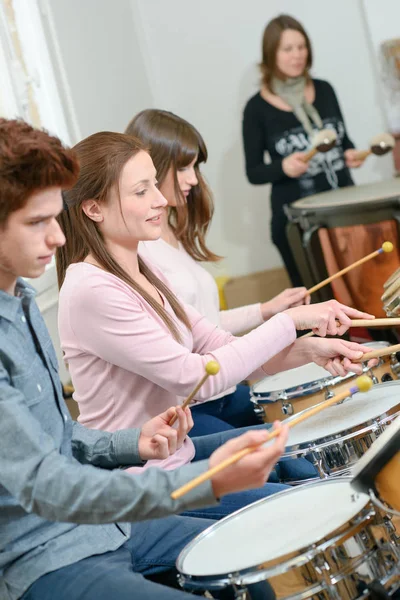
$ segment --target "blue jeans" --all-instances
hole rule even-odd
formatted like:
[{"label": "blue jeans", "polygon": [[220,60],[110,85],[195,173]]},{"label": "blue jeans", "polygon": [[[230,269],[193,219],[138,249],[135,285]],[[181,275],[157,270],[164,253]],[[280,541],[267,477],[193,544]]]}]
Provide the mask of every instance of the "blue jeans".
[{"label": "blue jeans", "polygon": [[194,422],[194,426],[191,432],[191,437],[196,437],[231,430],[240,427],[245,427],[260,424],[260,419],[255,413],[253,404],[250,400],[250,393],[249,386],[239,384],[234,392],[218,399],[194,405],[191,409]]},{"label": "blue jeans", "polygon": [[[175,563],[180,551],[197,535],[214,522],[208,520],[174,516],[161,519],[132,524],[131,536],[124,545],[115,551],[93,556],[47,574],[38,579],[23,596],[21,600],[184,600],[189,600],[194,596],[180,590],[159,583],[163,573],[165,582],[177,587]],[[273,600],[275,597],[267,581],[249,586],[252,600]],[[233,589],[227,588],[214,597],[226,600],[234,599]],[[155,581],[144,578],[152,577]]]},{"label": "blue jeans", "polygon": [[[226,495],[222,497],[218,506],[187,511],[183,513],[185,515],[218,520],[256,501],[289,488],[289,486],[279,483],[281,479],[289,481],[313,478],[317,477],[317,473],[313,465],[305,459],[302,458],[298,459],[288,459],[279,461],[276,466],[268,482],[263,487]],[[248,430],[269,428],[271,426],[263,424],[257,426],[230,430],[210,435],[192,438],[195,448],[195,456],[192,461],[207,460],[215,450],[227,441],[241,435]]]}]

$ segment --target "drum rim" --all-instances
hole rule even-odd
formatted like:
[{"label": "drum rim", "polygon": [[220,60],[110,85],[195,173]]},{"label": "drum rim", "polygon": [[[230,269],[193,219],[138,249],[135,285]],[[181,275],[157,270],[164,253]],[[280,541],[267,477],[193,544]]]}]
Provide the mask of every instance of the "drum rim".
[{"label": "drum rim", "polygon": [[[342,382],[357,376],[353,373],[348,373],[345,377],[337,376],[328,376],[285,389],[275,390],[268,392],[257,392],[252,389],[260,382],[253,385],[250,391],[250,395],[253,402],[260,404],[273,402],[277,402],[281,400],[291,400],[297,398],[301,398],[323,390]],[[302,386],[302,390],[299,393],[299,387]]]},{"label": "drum rim", "polygon": [[396,418],[394,426],[394,432],[392,433],[389,426],[379,437],[384,436],[388,438],[387,442],[384,446],[380,448],[367,464],[363,465],[368,453],[372,453],[374,444],[366,452],[360,460],[361,468],[355,465],[352,470],[353,478],[351,484],[357,491],[369,494],[370,490],[375,490],[375,478],[382,469],[400,450],[400,419]]},{"label": "drum rim", "polygon": [[[351,427],[332,434],[309,440],[302,441],[297,444],[287,445],[285,449],[284,457],[295,457],[314,452],[320,451],[330,447],[335,444],[340,444],[362,434],[376,430],[379,426],[386,425],[396,420],[400,417],[400,402],[392,407],[396,411],[392,414],[388,414],[388,412],[384,412],[374,418],[368,419]],[[308,410],[306,409],[289,417],[291,419]],[[286,418],[282,423],[288,422]],[[383,418],[381,417],[387,415]]]},{"label": "drum rim", "polygon": [[309,205],[305,207],[303,206],[311,198],[318,196],[323,196],[328,193],[335,193],[339,191],[342,194],[347,192],[351,195],[353,189],[357,189],[357,193],[360,189],[371,189],[371,187],[380,188],[389,181],[396,182],[396,178],[392,178],[383,181],[367,183],[358,185],[351,185],[338,188],[334,190],[329,190],[308,196],[295,201],[288,206],[289,211],[295,216],[305,216],[317,211],[321,213],[334,212],[339,207],[344,210],[347,208],[353,208],[358,205],[364,207],[368,204],[373,206],[373,203],[379,203],[380,207],[385,205],[385,203],[391,204],[394,201],[400,201],[400,189],[389,192],[385,189],[385,196],[380,198],[368,198],[368,200],[362,200],[344,204],[339,202],[335,202],[331,204],[322,206],[315,206]]},{"label": "drum rim", "polygon": [[191,549],[199,542],[230,520],[259,504],[271,501],[288,494],[301,490],[307,489],[317,485],[322,486],[335,485],[345,482],[352,483],[351,477],[344,476],[342,477],[307,483],[296,489],[288,489],[259,500],[225,517],[199,534],[182,549],[176,560],[176,568],[180,577],[185,583],[196,587],[208,585],[210,589],[220,588],[222,584],[246,584],[260,581],[266,578],[283,574],[293,567],[299,567],[309,562],[319,553],[338,543],[342,538],[346,537],[353,528],[357,527],[363,522],[368,523],[368,518],[376,514],[376,510],[368,494],[362,493],[367,499],[366,503],[353,517],[318,541],[285,555],[278,556],[273,559],[232,572],[209,575],[192,575],[183,571],[183,563]]},{"label": "drum rim", "polygon": [[[358,375],[352,372],[348,372],[344,377],[340,376],[328,376],[317,379],[294,386],[277,390],[272,390],[268,392],[259,392],[255,391],[255,387],[263,381],[264,379],[252,385],[250,389],[250,398],[253,403],[258,404],[265,404],[278,402],[282,400],[292,400],[302,398],[337,385],[358,376]],[[363,363],[363,374],[370,372],[371,368]],[[393,380],[396,382],[400,385],[400,380]],[[302,387],[301,392],[297,391],[299,387]],[[394,382],[385,382],[389,384]]]},{"label": "drum rim", "polygon": [[[302,398],[306,396],[310,396],[315,393],[334,386],[346,381],[359,376],[351,371],[344,377],[337,375],[336,377],[317,379],[315,381],[305,382],[305,386],[315,386],[315,389],[309,388],[305,388],[306,393],[297,394],[293,394],[291,390],[297,390],[299,386],[295,386],[284,390],[274,390],[271,392],[254,392],[253,387],[262,381],[257,381],[250,389],[250,399],[253,404],[270,404],[284,400],[294,400],[297,398]],[[391,381],[385,381],[384,383],[380,383],[379,386],[390,385],[396,384],[400,386],[400,379],[394,379]],[[371,368],[363,364],[362,374],[370,373]],[[390,361],[391,354],[380,359],[385,358]],[[325,384],[318,387],[316,386],[322,382]],[[283,394],[279,396],[278,394]]]}]

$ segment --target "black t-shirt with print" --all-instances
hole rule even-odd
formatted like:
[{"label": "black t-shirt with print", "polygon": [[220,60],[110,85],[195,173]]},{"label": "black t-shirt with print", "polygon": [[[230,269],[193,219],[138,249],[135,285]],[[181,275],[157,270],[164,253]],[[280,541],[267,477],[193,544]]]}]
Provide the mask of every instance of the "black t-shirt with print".
[{"label": "black t-shirt with print", "polygon": [[[263,99],[259,93],[253,96],[246,105],[243,118],[243,136],[247,176],[249,181],[254,184],[272,183],[271,198],[272,211],[281,213],[284,204],[289,204],[303,197],[354,184],[349,169],[345,166],[344,150],[355,147],[347,135],[344,121],[336,95],[331,85],[325,81],[313,79],[315,90],[314,105],[322,119],[324,128],[333,129],[337,132],[337,145],[325,154],[317,153],[310,162],[308,171],[299,178],[289,178],[282,170],[282,159],[294,152],[302,152],[310,149],[311,144],[307,134],[293,112],[280,110]],[[264,163],[264,156],[266,152],[270,155],[270,164]]]}]

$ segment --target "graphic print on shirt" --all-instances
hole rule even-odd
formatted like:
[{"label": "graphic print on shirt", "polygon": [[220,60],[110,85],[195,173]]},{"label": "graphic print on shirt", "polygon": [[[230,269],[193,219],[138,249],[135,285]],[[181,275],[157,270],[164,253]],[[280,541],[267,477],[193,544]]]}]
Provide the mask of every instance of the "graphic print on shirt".
[{"label": "graphic print on shirt", "polygon": [[[341,146],[345,133],[345,127],[343,121],[337,117],[323,119],[323,128],[335,130],[337,137],[337,145],[329,151],[325,153],[318,153],[310,160],[308,170],[298,180],[301,198],[317,193],[315,185],[315,177],[324,173],[331,188],[334,189],[338,188],[339,184],[337,172],[345,168],[345,164],[343,152]],[[274,146],[276,150],[282,157],[286,157],[295,152],[305,152],[311,149],[312,146],[310,137],[304,131],[303,127],[299,123],[299,126],[286,131],[274,140]]]}]

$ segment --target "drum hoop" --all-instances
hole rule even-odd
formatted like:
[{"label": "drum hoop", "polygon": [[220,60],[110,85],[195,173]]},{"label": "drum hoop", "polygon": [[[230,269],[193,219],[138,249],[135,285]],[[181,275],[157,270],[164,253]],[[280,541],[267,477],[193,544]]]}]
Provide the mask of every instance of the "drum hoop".
[{"label": "drum hoop", "polygon": [[[258,392],[253,389],[257,384],[257,383],[253,385],[250,391],[251,401],[256,404],[261,404],[281,401],[282,400],[287,400],[298,399],[335,386],[352,378],[357,377],[356,373],[350,372],[345,377],[337,376],[325,377],[284,389],[277,390],[273,390],[269,392]],[[363,373],[368,373],[371,369],[367,366],[363,364]],[[302,389],[298,390],[301,385]]]},{"label": "drum hoop", "polygon": [[[335,444],[340,444],[355,437],[377,429],[381,426],[386,425],[400,416],[400,403],[391,408],[396,409],[396,412],[390,415],[386,412],[373,418],[367,420],[348,429],[344,429],[339,432],[328,435],[323,437],[294,444],[286,447],[284,455],[286,457],[292,457],[326,449]],[[297,416],[302,413],[298,413],[290,418]],[[291,450],[286,451],[289,447]],[[304,446],[301,448],[296,446]],[[300,412],[306,412],[306,410]]]},{"label": "drum hoop", "polygon": [[378,508],[384,512],[396,517],[400,517],[400,511],[393,509],[381,501],[376,495],[373,489],[370,489],[368,494],[373,504],[378,507]]},{"label": "drum hoop", "polygon": [[[209,575],[193,575],[183,572],[182,567],[185,559],[193,547],[204,538],[211,534],[225,523],[244,512],[258,505],[278,498],[293,492],[293,490],[289,489],[257,501],[248,506],[244,507],[222,519],[199,534],[182,550],[176,561],[176,566],[180,579],[194,588],[208,585],[210,589],[220,589],[223,585],[234,584],[245,584],[258,582],[268,577],[285,574],[291,567],[299,567],[311,561],[318,553],[326,551],[331,546],[337,544],[340,539],[347,536],[351,531],[362,523],[367,521],[370,516],[375,514],[375,510],[369,501],[350,519],[333,531],[327,534],[324,539],[294,551],[288,559],[285,554],[268,561],[232,572]],[[342,476],[339,480],[331,479],[303,484],[301,489],[322,485],[326,486],[344,482],[351,483],[351,477]],[[276,561],[280,560],[279,564],[269,564]],[[361,495],[356,490],[354,495]],[[346,530],[339,530],[347,525]]]}]

